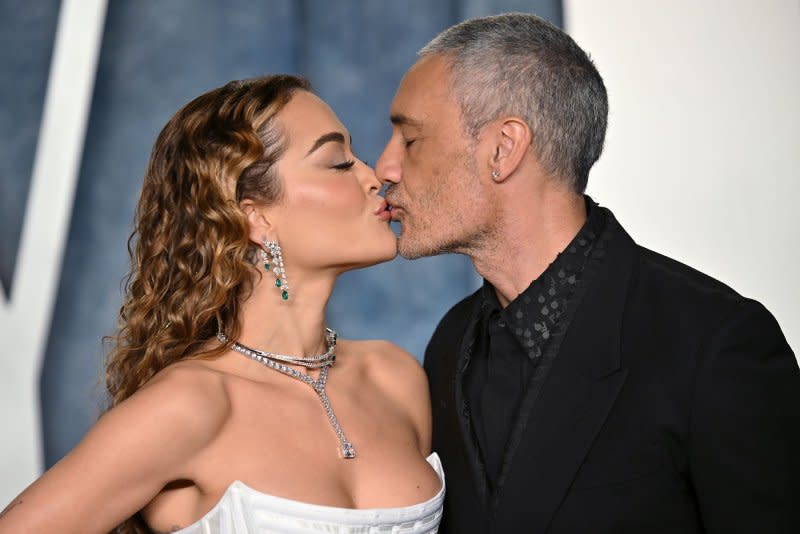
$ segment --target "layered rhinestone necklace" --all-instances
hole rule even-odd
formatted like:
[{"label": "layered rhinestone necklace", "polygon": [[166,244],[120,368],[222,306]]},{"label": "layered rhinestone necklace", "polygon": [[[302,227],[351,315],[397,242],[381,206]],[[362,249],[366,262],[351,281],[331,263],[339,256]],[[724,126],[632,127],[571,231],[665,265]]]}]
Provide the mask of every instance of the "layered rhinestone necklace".
[{"label": "layered rhinestone necklace", "polygon": [[[273,369],[303,382],[309,385],[319,397],[324,409],[340,443],[340,453],[345,460],[355,458],[356,454],[353,446],[346,437],[333,410],[325,389],[329,369],[336,361],[335,350],[337,335],[334,330],[326,327],[326,340],[327,348],[326,352],[318,356],[304,357],[291,356],[262,351],[245,346],[235,341],[232,342],[232,349]],[[320,369],[320,374],[317,380],[305,373],[295,370],[285,364],[302,366],[311,369]],[[220,331],[217,336],[222,343],[228,343],[228,338]]]}]

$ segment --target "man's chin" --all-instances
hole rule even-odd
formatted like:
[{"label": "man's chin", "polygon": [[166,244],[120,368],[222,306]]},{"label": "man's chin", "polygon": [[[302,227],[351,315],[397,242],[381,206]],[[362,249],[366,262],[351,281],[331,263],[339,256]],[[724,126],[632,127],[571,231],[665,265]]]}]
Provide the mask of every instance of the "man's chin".
[{"label": "man's chin", "polygon": [[438,255],[442,253],[442,251],[425,243],[412,239],[403,233],[400,234],[398,241],[398,251],[399,255],[406,259],[411,260]]}]

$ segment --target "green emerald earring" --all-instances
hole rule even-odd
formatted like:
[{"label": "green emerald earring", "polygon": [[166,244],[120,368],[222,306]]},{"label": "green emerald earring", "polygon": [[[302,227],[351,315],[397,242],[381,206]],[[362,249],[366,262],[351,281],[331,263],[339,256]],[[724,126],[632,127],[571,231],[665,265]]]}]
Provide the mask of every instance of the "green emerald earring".
[{"label": "green emerald earring", "polygon": [[[281,298],[285,301],[289,299],[289,287],[285,271],[281,248],[277,241],[264,240],[264,247],[266,248],[261,250],[261,257],[264,267],[267,272],[272,271],[275,276],[275,285],[281,292]],[[270,253],[268,258],[267,249]]]}]

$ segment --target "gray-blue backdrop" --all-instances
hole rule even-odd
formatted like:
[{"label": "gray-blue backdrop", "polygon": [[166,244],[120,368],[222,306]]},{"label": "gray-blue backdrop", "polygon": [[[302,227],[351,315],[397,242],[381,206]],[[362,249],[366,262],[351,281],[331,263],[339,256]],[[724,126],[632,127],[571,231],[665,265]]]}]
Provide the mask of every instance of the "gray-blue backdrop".
[{"label": "gray-blue backdrop", "polygon": [[[299,73],[309,78],[320,96],[328,102],[352,132],[356,153],[373,164],[391,133],[386,111],[404,70],[413,63],[416,51],[443,28],[467,18],[508,11],[531,11],[562,25],[561,0],[297,0],[240,0],[222,3],[214,0],[109,1],[86,140],[56,304],[41,377],[41,403],[46,467],[50,466],[75,445],[96,418],[104,391],[100,383],[102,352],[100,337],[112,331],[121,298],[121,280],[129,265],[125,246],[148,154],[159,129],[178,108],[193,97],[230,80],[275,72]],[[13,292],[13,271],[28,190],[60,0],[0,0],[0,98],[0,131],[4,132],[0,150],[0,277],[3,299]],[[480,283],[467,260],[451,256],[408,262],[401,259],[367,270],[349,273],[341,278],[329,308],[331,324],[348,338],[389,338],[421,359],[428,337],[444,311]],[[326,239],[323,231],[308,239]]]}]

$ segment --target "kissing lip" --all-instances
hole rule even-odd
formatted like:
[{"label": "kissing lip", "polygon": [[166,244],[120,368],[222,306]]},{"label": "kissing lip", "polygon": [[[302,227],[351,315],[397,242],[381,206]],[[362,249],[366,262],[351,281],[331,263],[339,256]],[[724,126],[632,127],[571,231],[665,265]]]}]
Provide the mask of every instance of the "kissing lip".
[{"label": "kissing lip", "polygon": [[399,209],[402,207],[400,206],[394,202],[393,198],[387,196],[387,197],[384,198],[384,203],[385,201],[388,205],[389,212],[395,209]]},{"label": "kissing lip", "polygon": [[374,214],[376,215],[380,215],[384,212],[388,211],[389,209],[389,205],[385,199],[382,199],[379,205],[378,209],[375,210]]},{"label": "kissing lip", "polygon": [[405,210],[401,207],[389,204],[391,205],[389,206],[390,210],[388,213],[389,213],[392,221],[400,221],[400,217],[399,216],[400,214],[405,212]]},{"label": "kissing lip", "polygon": [[403,206],[395,203],[393,197],[386,195],[385,200],[388,204],[388,211],[391,216],[391,220],[396,221],[400,221],[398,216],[400,213],[405,211]]},{"label": "kissing lip", "polygon": [[389,222],[392,218],[390,209],[390,205],[384,200],[382,200],[378,209],[373,213],[377,216],[384,222]]}]

